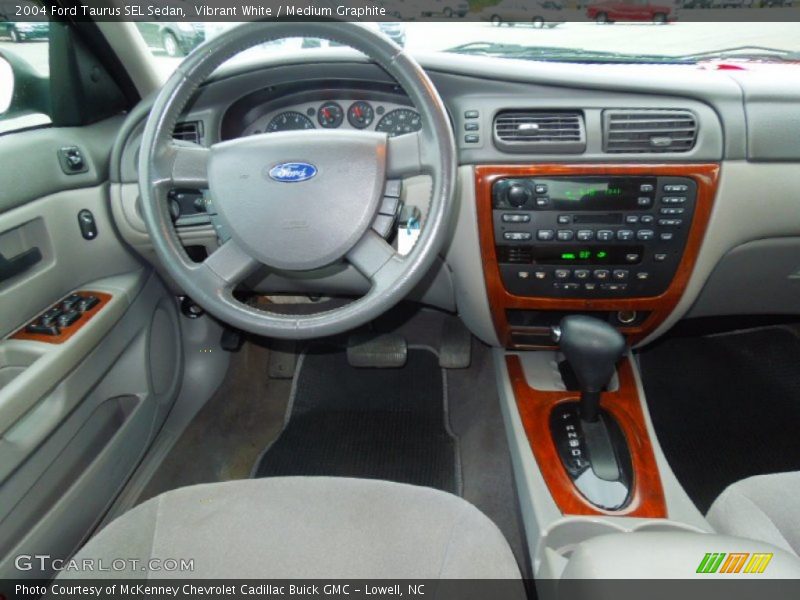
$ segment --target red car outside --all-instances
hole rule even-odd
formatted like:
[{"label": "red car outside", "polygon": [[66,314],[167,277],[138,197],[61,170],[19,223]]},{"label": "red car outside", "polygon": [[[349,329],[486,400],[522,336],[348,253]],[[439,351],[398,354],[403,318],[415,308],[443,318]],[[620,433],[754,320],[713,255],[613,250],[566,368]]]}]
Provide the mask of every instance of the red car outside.
[{"label": "red car outside", "polygon": [[674,19],[673,6],[668,4],[655,4],[647,0],[612,0],[614,1],[599,2],[588,5],[586,14],[589,19],[602,23],[607,23],[617,21],[651,21],[657,23],[665,23]]}]

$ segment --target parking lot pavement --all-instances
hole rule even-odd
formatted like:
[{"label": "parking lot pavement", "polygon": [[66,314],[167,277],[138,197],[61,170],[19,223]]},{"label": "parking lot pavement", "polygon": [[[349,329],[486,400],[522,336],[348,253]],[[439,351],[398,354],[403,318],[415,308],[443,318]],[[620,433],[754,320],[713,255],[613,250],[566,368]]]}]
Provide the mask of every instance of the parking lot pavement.
[{"label": "parking lot pavement", "polygon": [[[608,25],[580,22],[563,23],[552,29],[536,29],[528,25],[494,27],[488,23],[456,21],[443,23],[406,23],[406,46],[409,50],[430,51],[444,50],[462,44],[476,41],[578,48],[638,54],[676,55],[750,45],[767,46],[784,50],[800,51],[800,24],[796,22],[744,23],[709,23],[680,21],[666,25],[657,25],[649,23],[619,23]],[[41,73],[48,73],[47,43],[29,42],[17,44],[2,39],[0,48],[11,50],[28,61]],[[167,73],[181,60],[157,54],[156,59],[161,70]],[[267,52],[280,52],[282,47],[278,45],[262,51]]]}]

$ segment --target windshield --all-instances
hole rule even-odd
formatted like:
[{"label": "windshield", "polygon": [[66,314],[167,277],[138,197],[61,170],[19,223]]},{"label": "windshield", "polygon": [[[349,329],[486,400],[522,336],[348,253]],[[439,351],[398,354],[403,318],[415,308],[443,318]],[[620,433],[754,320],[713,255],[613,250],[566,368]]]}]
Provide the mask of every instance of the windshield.
[{"label": "windshield", "polygon": [[[493,22],[490,6],[483,21],[372,23],[366,25],[382,32],[411,52],[441,52],[543,61],[638,63],[695,63],[719,60],[732,61],[786,62],[800,60],[800,22],[730,22],[724,23],[679,21],[662,24],[649,21],[617,21],[610,23],[564,21],[564,10],[557,10],[544,22]],[[160,23],[136,23],[161,68],[168,74],[194,46],[238,24],[234,23],[179,23]],[[335,46],[326,41],[307,39],[289,39],[256,47],[239,58],[250,58],[259,54],[305,50],[324,51]]]}]

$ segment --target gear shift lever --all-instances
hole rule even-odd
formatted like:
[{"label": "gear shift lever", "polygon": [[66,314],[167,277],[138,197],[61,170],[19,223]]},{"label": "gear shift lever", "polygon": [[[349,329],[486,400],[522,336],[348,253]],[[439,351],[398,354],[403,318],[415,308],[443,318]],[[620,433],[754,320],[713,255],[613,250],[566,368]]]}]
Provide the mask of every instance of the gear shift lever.
[{"label": "gear shift lever", "polygon": [[598,421],[600,410],[600,395],[611,379],[615,371],[615,367],[625,349],[625,341],[622,335],[609,324],[596,318],[578,315],[564,317],[559,327],[553,329],[553,336],[577,377],[581,389],[580,414],[582,421],[593,422]]},{"label": "gear shift lever", "polygon": [[579,403],[563,402],[555,406],[551,415],[551,429],[557,450],[564,466],[576,487],[590,502],[607,510],[616,510],[623,507],[628,500],[633,477],[630,453],[625,437],[615,419],[600,408],[601,394],[613,376],[617,364],[625,350],[626,344],[624,337],[608,323],[589,316],[572,315],[566,317],[552,331],[554,340],[558,342],[578,381],[581,393]]}]

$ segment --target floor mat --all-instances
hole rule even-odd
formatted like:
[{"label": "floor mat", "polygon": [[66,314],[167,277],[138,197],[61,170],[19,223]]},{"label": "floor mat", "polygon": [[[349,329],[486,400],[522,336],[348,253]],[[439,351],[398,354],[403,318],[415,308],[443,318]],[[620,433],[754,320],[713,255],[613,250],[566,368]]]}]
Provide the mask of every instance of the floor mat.
[{"label": "floor mat", "polygon": [[755,330],[709,336],[666,339],[641,354],[640,361],[647,401],[658,440],[676,476],[699,509],[705,513],[717,496],[731,483],[753,475],[800,469],[800,438],[793,429],[800,421],[800,339],[788,328],[771,327]]},{"label": "floor mat", "polygon": [[283,433],[263,454],[254,473],[255,477],[303,475],[320,475],[382,479],[431,487],[454,493],[461,493],[459,460],[457,443],[448,426],[444,377],[435,354],[425,349],[409,349],[407,366],[399,369],[362,369],[349,366],[345,351],[319,348],[304,354],[296,380],[289,418]]}]

